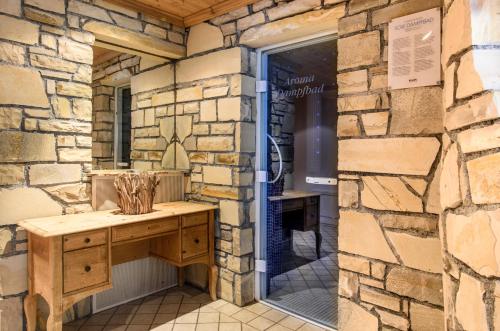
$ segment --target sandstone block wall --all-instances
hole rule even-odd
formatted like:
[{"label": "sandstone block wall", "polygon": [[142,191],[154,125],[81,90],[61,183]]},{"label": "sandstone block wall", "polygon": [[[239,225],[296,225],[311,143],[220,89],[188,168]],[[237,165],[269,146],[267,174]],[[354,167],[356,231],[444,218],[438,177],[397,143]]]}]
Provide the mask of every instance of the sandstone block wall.
[{"label": "sandstone block wall", "polygon": [[440,6],[440,1],[406,1],[390,4],[386,1],[353,1],[346,3],[347,15],[339,21],[338,70],[339,97],[338,101],[339,171],[339,203],[341,207],[339,225],[339,330],[377,330],[381,327],[402,330],[443,330],[443,300],[441,275],[442,267],[438,227],[439,201],[439,162],[441,146],[442,120],[442,86],[389,90],[387,84],[388,23],[392,18]]},{"label": "sandstone block wall", "polygon": [[497,14],[499,6],[498,1],[484,1],[480,3],[467,0],[445,1],[443,28],[442,66],[444,73],[444,123],[442,167],[440,186],[442,211],[440,225],[444,263],[443,283],[445,319],[447,330],[500,330],[500,290],[498,261],[499,257],[495,247],[499,233],[497,225],[500,220],[500,142],[499,138],[500,96],[500,50],[498,46],[500,39],[500,19]]},{"label": "sandstone block wall", "polygon": [[[152,37],[160,43],[183,44],[185,30],[130,10],[115,6],[101,0],[90,1],[64,0],[10,0],[0,2],[0,223],[0,309],[3,313],[0,322],[0,330],[23,330],[22,299],[27,289],[26,254],[26,233],[15,225],[20,219],[86,211],[90,211],[89,184],[85,174],[92,166],[92,64],[94,36],[83,28],[88,22],[103,22],[121,27],[126,31],[132,31],[138,40],[142,36]],[[90,307],[88,301],[66,314],[68,318],[88,314]]]}]

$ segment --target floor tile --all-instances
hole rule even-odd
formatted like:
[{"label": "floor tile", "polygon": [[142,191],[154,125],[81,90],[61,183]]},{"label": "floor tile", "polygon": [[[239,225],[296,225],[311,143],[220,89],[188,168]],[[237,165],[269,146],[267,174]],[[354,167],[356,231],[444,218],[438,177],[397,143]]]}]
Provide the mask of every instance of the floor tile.
[{"label": "floor tile", "polygon": [[244,323],[247,323],[254,319],[260,316],[248,310],[244,309],[243,309],[238,312],[232,315],[231,317],[240,321]]},{"label": "floor tile", "polygon": [[261,315],[264,317],[276,323],[285,318],[289,315],[287,314],[275,309],[271,309]]},{"label": "floor tile", "polygon": [[176,314],[174,313],[167,314],[157,313],[153,321],[153,324],[162,324],[173,323],[176,317]]},{"label": "floor tile", "polygon": [[254,303],[244,308],[256,314],[260,315],[266,312],[271,309],[270,307],[265,305],[261,303]]},{"label": "floor tile", "polygon": [[125,331],[127,329],[128,325],[109,325],[105,327],[104,327],[103,331]]},{"label": "floor tile", "polygon": [[138,309],[136,313],[139,314],[155,314],[158,312],[159,304],[142,304]]},{"label": "floor tile", "polygon": [[278,322],[278,324],[279,324],[293,330],[297,330],[298,329],[306,323],[302,320],[292,316],[289,316],[284,319]]},{"label": "floor tile", "polygon": [[261,316],[260,316],[250,322],[247,324],[259,330],[265,330],[269,328],[276,323],[274,323],[274,322],[265,318]]},{"label": "floor tile", "polygon": [[172,331],[174,324],[167,324],[157,325],[153,324],[151,327],[151,330],[158,331]]},{"label": "floor tile", "polygon": [[96,326],[101,325],[103,326],[107,324],[107,323],[110,319],[112,315],[110,314],[96,314],[92,316],[86,321],[85,326]]},{"label": "floor tile", "polygon": [[228,303],[218,308],[218,310],[222,313],[226,314],[226,315],[230,316],[241,310],[242,308],[231,303]]},{"label": "floor tile", "polygon": [[173,313],[177,314],[179,310],[180,304],[178,303],[165,303],[161,305],[160,304],[158,311],[158,313]]},{"label": "floor tile", "polygon": [[155,314],[135,314],[130,324],[133,325],[148,325],[152,324],[153,320],[154,320]]},{"label": "floor tile", "polygon": [[241,331],[241,323],[220,323],[219,326],[219,331]]},{"label": "floor tile", "polygon": [[196,329],[196,324],[177,324],[173,327],[172,331],[195,331]]},{"label": "floor tile", "polygon": [[187,313],[185,314],[179,314],[175,320],[175,324],[184,324],[197,323],[198,313]]},{"label": "floor tile", "polygon": [[208,323],[204,324],[198,324],[196,328],[196,331],[218,331],[219,329],[219,324],[217,323]]},{"label": "floor tile", "polygon": [[132,321],[134,314],[121,314],[115,313],[108,322],[108,325],[125,325],[130,324],[131,320]]},{"label": "floor tile", "polygon": [[179,308],[179,313],[186,313],[193,312],[197,311],[200,307],[200,304],[190,303],[182,303]]},{"label": "floor tile", "polygon": [[219,317],[220,313],[216,312],[200,312],[198,318],[198,323],[218,323],[219,321]]}]

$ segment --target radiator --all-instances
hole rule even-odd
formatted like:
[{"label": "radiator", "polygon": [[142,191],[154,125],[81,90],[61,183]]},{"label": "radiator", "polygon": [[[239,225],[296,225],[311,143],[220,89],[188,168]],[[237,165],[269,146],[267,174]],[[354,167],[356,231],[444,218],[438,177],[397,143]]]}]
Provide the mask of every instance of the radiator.
[{"label": "radiator", "polygon": [[[113,288],[107,291],[94,295],[92,301],[94,313],[137,299],[173,286],[177,285],[177,271],[175,267],[153,257],[149,257],[142,259],[120,264],[112,267],[112,282]],[[94,210],[104,210],[117,208],[116,204],[117,196],[113,184],[115,175],[96,172],[97,174],[92,175],[92,203]],[[155,198],[155,203],[184,200],[185,188],[185,174],[182,172],[170,172],[166,171],[158,173],[160,180]]]},{"label": "radiator", "polygon": [[93,300],[93,314],[110,308],[145,296],[177,285],[177,271],[175,267],[152,257],[141,259],[113,266],[112,271],[112,289],[94,295]]}]

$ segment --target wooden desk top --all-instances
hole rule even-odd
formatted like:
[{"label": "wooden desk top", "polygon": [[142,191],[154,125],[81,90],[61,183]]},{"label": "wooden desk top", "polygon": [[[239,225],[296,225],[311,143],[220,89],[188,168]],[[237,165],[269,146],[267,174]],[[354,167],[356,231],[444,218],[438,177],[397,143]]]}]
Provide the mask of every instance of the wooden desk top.
[{"label": "wooden desk top", "polygon": [[279,196],[272,196],[268,197],[269,201],[279,201],[295,199],[300,199],[310,197],[320,196],[322,194],[318,193],[311,192],[297,191],[291,190],[287,190],[283,192],[283,195]]},{"label": "wooden desk top", "polygon": [[139,215],[128,215],[120,214],[118,210],[111,210],[77,214],[73,214],[31,219],[20,221],[19,225],[28,231],[42,237],[51,237],[115,226],[126,224],[153,220],[167,217],[171,217],[217,209],[217,207],[213,205],[180,201],[156,204],[152,207],[155,211],[151,213]]}]

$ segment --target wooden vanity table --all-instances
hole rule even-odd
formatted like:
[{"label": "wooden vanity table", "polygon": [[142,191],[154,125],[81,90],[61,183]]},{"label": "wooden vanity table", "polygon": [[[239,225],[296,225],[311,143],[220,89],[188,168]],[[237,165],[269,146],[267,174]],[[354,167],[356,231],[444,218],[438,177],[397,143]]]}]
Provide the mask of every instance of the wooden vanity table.
[{"label": "wooden vanity table", "polygon": [[150,256],[154,256],[178,267],[178,282],[181,287],[184,282],[183,267],[197,263],[208,265],[209,291],[212,299],[216,300],[217,269],[214,262],[214,212],[216,206],[180,201],[155,204],[152,213],[140,215],[124,215],[114,210],[33,219],[22,221],[18,224],[28,231],[28,289],[29,293],[24,302],[28,331],[34,331],[36,327],[36,296],[40,295],[49,303],[50,313],[46,328],[50,331],[62,331],[62,317],[65,310],[84,298],[111,288],[111,266]]}]

